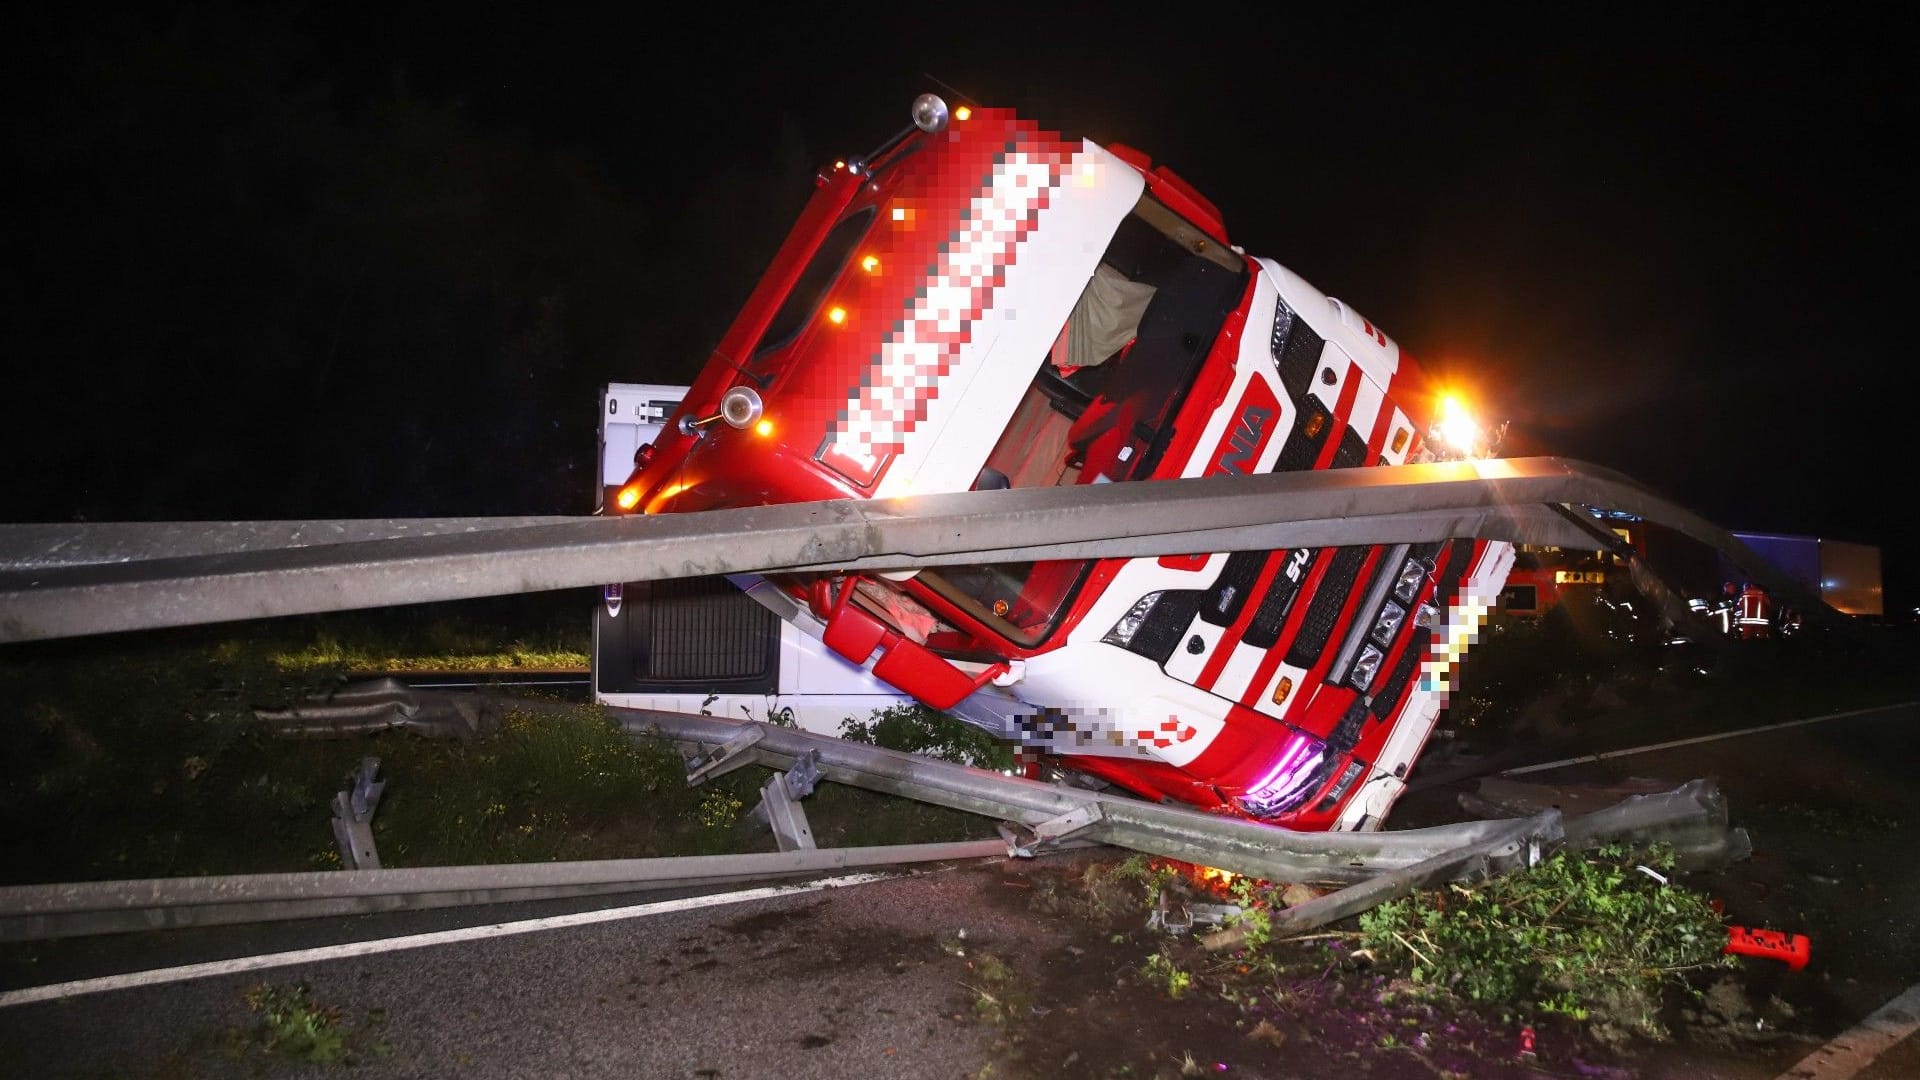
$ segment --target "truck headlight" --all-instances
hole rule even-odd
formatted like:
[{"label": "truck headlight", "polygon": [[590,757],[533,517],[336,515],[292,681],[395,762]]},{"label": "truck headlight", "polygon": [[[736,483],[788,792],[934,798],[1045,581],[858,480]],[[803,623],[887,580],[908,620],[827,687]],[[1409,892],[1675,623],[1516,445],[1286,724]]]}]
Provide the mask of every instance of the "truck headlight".
[{"label": "truck headlight", "polygon": [[1390,643],[1405,618],[1406,609],[1392,602],[1388,602],[1383,605],[1372,632],[1373,639],[1383,645]]},{"label": "truck headlight", "polygon": [[1142,596],[1102,639],[1103,642],[1125,648],[1129,647],[1136,634],[1162,596],[1162,592],[1157,591]]},{"label": "truck headlight", "polygon": [[1403,605],[1410,605],[1427,578],[1428,568],[1418,560],[1409,560],[1402,566],[1394,588],[1394,597]]},{"label": "truck headlight", "polygon": [[1358,689],[1364,690],[1371,685],[1384,657],[1382,650],[1368,643],[1362,650],[1355,662],[1350,678],[1350,685]]}]

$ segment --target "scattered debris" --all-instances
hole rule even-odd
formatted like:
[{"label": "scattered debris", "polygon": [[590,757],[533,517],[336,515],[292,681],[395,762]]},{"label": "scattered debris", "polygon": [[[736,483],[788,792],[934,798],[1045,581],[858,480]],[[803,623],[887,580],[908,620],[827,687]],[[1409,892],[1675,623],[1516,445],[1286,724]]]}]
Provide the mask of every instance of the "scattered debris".
[{"label": "scattered debris", "polygon": [[1810,960],[1810,941],[1803,935],[1772,930],[1730,926],[1728,930],[1728,939],[1725,949],[1726,954],[1777,960],[1786,964],[1790,971],[1803,970]]},{"label": "scattered debris", "polygon": [[253,715],[279,737],[301,739],[345,738],[391,730],[401,730],[424,737],[466,739],[492,730],[500,724],[500,715],[479,695],[422,693],[391,677],[350,684],[314,701],[283,710],[255,710]]},{"label": "scattered debris", "polygon": [[1266,1019],[1261,1019],[1246,1035],[1252,1041],[1264,1044],[1275,1049],[1280,1049],[1286,1044],[1287,1034]]}]

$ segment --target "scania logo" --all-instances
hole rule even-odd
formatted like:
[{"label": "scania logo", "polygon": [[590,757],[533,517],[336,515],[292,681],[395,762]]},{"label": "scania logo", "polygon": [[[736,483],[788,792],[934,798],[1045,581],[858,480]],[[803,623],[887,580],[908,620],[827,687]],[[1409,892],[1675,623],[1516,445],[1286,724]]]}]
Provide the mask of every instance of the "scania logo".
[{"label": "scania logo", "polygon": [[1235,472],[1245,475],[1250,473],[1263,443],[1267,427],[1275,414],[1274,410],[1250,403],[1244,408],[1228,438],[1228,444],[1220,459],[1219,465],[1222,470]]},{"label": "scania logo", "polygon": [[1273,440],[1275,430],[1283,426],[1275,421],[1284,419],[1284,408],[1267,378],[1252,377],[1228,416],[1233,417],[1212,453],[1212,458],[1203,475],[1250,475],[1259,469],[1264,452]]}]

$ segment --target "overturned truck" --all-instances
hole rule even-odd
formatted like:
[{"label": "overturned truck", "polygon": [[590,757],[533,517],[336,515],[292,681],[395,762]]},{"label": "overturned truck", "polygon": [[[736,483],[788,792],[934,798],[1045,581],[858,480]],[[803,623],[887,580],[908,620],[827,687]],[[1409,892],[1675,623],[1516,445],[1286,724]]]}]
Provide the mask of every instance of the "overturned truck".
[{"label": "overturned truck", "polygon": [[[923,94],[908,126],[870,155],[822,168],[811,200],[714,355],[609,501],[608,512],[654,515],[828,499],[910,500],[925,494],[1409,464],[1486,455],[1487,437],[1381,328],[1274,262],[1232,245],[1219,211],[1180,177],[1133,148],[1066,137],[1003,109],[955,107]],[[1379,828],[1444,706],[1453,668],[1482,625],[1513,560],[1507,543],[1461,538],[1453,541],[948,566],[900,572],[781,574],[740,582],[757,602],[871,678],[1020,745],[1034,768],[1054,766],[1089,784],[1306,830]]]}]

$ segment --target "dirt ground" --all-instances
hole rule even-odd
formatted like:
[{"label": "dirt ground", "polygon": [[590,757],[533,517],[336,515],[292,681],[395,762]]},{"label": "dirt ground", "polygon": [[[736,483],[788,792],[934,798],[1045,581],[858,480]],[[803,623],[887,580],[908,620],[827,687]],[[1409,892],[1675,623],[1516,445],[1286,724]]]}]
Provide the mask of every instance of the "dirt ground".
[{"label": "dirt ground", "polygon": [[[1037,955],[1020,955],[995,942],[977,943],[975,966],[987,969],[970,988],[976,1022],[1000,1024],[999,1057],[982,1076],[1159,1077],[1212,1075],[1433,1077],[1723,1075],[1764,1075],[1817,1041],[1791,1022],[1791,1008],[1762,1003],[1756,1014],[1742,973],[1712,986],[1698,1009],[1668,1013],[1676,1034],[1673,1043],[1634,1041],[1561,1017],[1523,1018],[1500,1009],[1436,1000],[1353,955],[1352,943],[1329,937],[1276,946],[1281,971],[1268,979],[1251,978],[1243,957],[1207,955],[1188,939],[1169,939],[1142,926],[1145,907],[1107,920],[1088,918],[1083,883],[1091,860],[1010,863],[983,899],[1036,919],[1065,942]],[[1194,984],[1176,998],[1143,967],[1163,949],[1194,975]]]},{"label": "dirt ground", "polygon": [[[1774,1077],[1903,991],[1920,971],[1920,874],[1906,830],[1920,820],[1920,788],[1909,780],[1920,750],[1912,735],[1920,707],[1693,746],[1528,777],[1558,783],[1682,782],[1699,776],[1716,780],[1728,798],[1730,819],[1753,838],[1753,857],[1680,879],[1723,903],[1729,924],[1803,934],[1811,940],[1812,961],[1800,972],[1772,960],[1744,959],[1731,971],[1710,973],[1669,998],[1662,1019],[1672,1037],[1656,1042],[1560,1017],[1526,1019],[1499,1009],[1435,1003],[1354,957],[1337,937],[1283,946],[1284,974],[1253,990],[1225,962],[1143,930],[1144,905],[1101,922],[1075,903],[1087,862],[1010,863],[989,901],[1028,912],[1070,941],[1049,954],[1010,962],[1028,975],[1032,1010],[1005,1023],[1003,1075],[1110,1077],[1191,1075],[1364,1076]],[[1470,780],[1426,789],[1396,810],[1396,828],[1458,818]],[[1168,945],[1194,972],[1198,986],[1178,1000],[1140,970],[1150,953]],[[1522,1052],[1523,1027],[1533,1028],[1532,1055]]]}]

